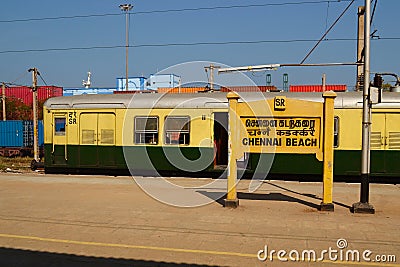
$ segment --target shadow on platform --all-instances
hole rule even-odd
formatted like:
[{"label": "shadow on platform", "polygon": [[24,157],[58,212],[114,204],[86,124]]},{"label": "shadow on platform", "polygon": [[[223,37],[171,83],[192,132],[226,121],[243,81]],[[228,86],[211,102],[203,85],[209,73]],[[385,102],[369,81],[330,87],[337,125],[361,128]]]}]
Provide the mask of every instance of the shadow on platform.
[{"label": "shadow on platform", "polygon": [[[313,208],[318,209],[319,205],[311,202],[302,200],[298,198],[293,197],[280,193],[270,193],[266,194],[252,193],[245,193],[239,192],[237,193],[238,199],[255,200],[264,200],[277,201],[296,202],[307,206]],[[224,206],[224,200],[226,196],[221,197],[221,192],[214,192],[200,191],[196,191],[210,198],[211,199],[213,199],[222,206]],[[217,199],[215,199],[219,197],[221,198]]]},{"label": "shadow on platform", "polygon": [[[320,209],[320,203],[317,204],[303,199],[281,193],[272,192],[267,194],[238,192],[237,195],[238,199],[255,200],[283,201],[288,202],[298,203],[312,208],[318,210]],[[321,201],[323,199],[313,194],[301,193],[295,191],[275,184],[271,182],[265,181],[264,183],[278,188],[285,191],[293,194],[298,195],[304,198],[308,198],[311,200],[317,200]],[[224,206],[224,200],[226,197],[226,193],[221,198],[221,192],[210,192],[202,190],[198,190],[198,192],[214,200],[221,205]],[[334,204],[341,206],[350,210],[352,207],[348,205],[339,202],[333,201]]]},{"label": "shadow on platform", "polygon": [[45,252],[8,248],[0,248],[0,266],[15,267],[29,267],[33,266],[38,267],[50,266],[65,267],[69,266],[86,267],[111,267],[124,266],[165,267],[191,266],[196,267],[208,267],[211,265],[203,265],[180,263],[161,262],[153,261],[128,259],[96,257],[90,256],[84,256],[69,254]]},{"label": "shadow on platform", "polygon": [[[289,192],[299,195],[311,198],[322,201],[322,198],[315,196],[317,195],[312,194],[300,193],[290,189],[277,185],[271,182],[265,181],[265,183],[278,188],[286,191]],[[341,206],[350,210],[352,209],[352,207],[343,203],[337,202],[338,201],[333,201],[333,204]]]}]

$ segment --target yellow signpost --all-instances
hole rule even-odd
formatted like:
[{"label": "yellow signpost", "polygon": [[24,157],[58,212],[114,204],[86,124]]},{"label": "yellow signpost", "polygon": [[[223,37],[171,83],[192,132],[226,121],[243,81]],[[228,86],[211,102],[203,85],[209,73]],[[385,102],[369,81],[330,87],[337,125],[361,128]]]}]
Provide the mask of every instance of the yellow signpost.
[{"label": "yellow signpost", "polygon": [[225,201],[225,207],[236,207],[240,204],[236,194],[237,172],[237,160],[242,157],[245,152],[256,153],[281,153],[314,154],[319,161],[323,161],[323,199],[320,208],[325,211],[334,211],[332,200],[333,170],[333,146],[334,100],[337,95],[333,92],[323,92],[324,103],[286,98],[285,96],[277,96],[272,99],[249,102],[239,102],[240,97],[237,93],[231,92],[226,95],[229,101],[229,149],[227,197]]}]

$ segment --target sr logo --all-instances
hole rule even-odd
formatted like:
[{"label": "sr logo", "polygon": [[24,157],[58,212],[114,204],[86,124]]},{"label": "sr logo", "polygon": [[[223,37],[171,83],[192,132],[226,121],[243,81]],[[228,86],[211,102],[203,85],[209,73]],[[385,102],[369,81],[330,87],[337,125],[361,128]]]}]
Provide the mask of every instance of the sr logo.
[{"label": "sr logo", "polygon": [[286,106],[286,97],[284,96],[278,96],[274,98],[274,110],[285,110]]}]

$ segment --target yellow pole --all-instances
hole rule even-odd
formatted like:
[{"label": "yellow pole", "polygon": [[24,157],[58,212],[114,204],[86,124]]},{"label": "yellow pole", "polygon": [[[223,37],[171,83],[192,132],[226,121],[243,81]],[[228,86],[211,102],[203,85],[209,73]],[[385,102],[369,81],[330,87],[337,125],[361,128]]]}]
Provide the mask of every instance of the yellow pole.
[{"label": "yellow pole", "polygon": [[337,96],[335,92],[331,91],[323,92],[324,103],[323,130],[323,167],[323,199],[319,209],[322,211],[334,211],[334,207],[332,199],[333,183],[333,159],[334,153],[333,149],[334,121],[334,100]]},{"label": "yellow pole", "polygon": [[224,205],[225,207],[236,208],[238,207],[239,203],[237,196],[236,186],[237,178],[236,150],[238,149],[237,134],[237,109],[238,99],[240,98],[238,94],[233,92],[228,92],[227,96],[229,103],[229,115],[228,138],[228,166],[227,189],[227,197]]}]

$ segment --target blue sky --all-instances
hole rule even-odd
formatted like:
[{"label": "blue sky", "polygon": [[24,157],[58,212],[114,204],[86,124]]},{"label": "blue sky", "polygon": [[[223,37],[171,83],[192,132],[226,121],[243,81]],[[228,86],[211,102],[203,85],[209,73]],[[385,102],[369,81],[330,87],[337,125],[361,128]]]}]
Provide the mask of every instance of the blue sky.
[{"label": "blue sky", "polygon": [[[68,87],[80,87],[88,69],[92,72],[93,87],[113,87],[116,83],[115,78],[125,76],[125,48],[48,51],[10,52],[15,51],[81,48],[125,45],[125,16],[119,9],[119,4],[130,3],[134,5],[130,19],[130,41],[129,58],[129,76],[148,76],[172,65],[193,61],[212,61],[231,66],[256,65],[274,63],[299,63],[314,45],[316,41],[286,42],[266,42],[254,44],[200,45],[186,46],[134,47],[140,45],[156,44],[251,41],[312,40],[319,39],[325,31],[349,4],[347,0],[326,2],[315,0],[265,0],[237,1],[221,0],[185,1],[181,0],[161,1],[70,0],[66,1],[51,0],[27,1],[2,0],[0,12],[0,30],[2,37],[0,44],[0,81],[30,85],[31,77],[27,70],[32,67],[38,68],[47,84]],[[350,87],[355,84],[355,67],[294,68],[290,67],[271,72],[273,84],[282,88],[282,74],[289,73],[289,84],[320,84],[322,73],[326,73],[328,84],[346,84]],[[371,41],[371,72],[400,72],[399,39],[391,40],[381,39]],[[305,63],[352,62],[356,61],[356,40],[348,41],[329,41],[321,43]],[[400,38],[398,15],[400,8],[400,0],[379,0],[371,29],[376,30],[381,38]],[[364,0],[357,0],[326,38],[331,39],[355,39],[357,31],[357,7],[364,4]],[[255,7],[197,10],[192,11],[140,13],[149,11],[260,4],[264,6]],[[265,84],[265,72],[247,73],[258,84]],[[64,18],[47,20],[42,18],[53,18],[105,14],[113,14],[106,16]],[[322,2],[310,4],[292,4],[300,2]],[[200,75],[206,75],[204,70],[199,69]],[[36,18],[41,20],[15,21]],[[283,5],[265,5],[291,3]]]}]

